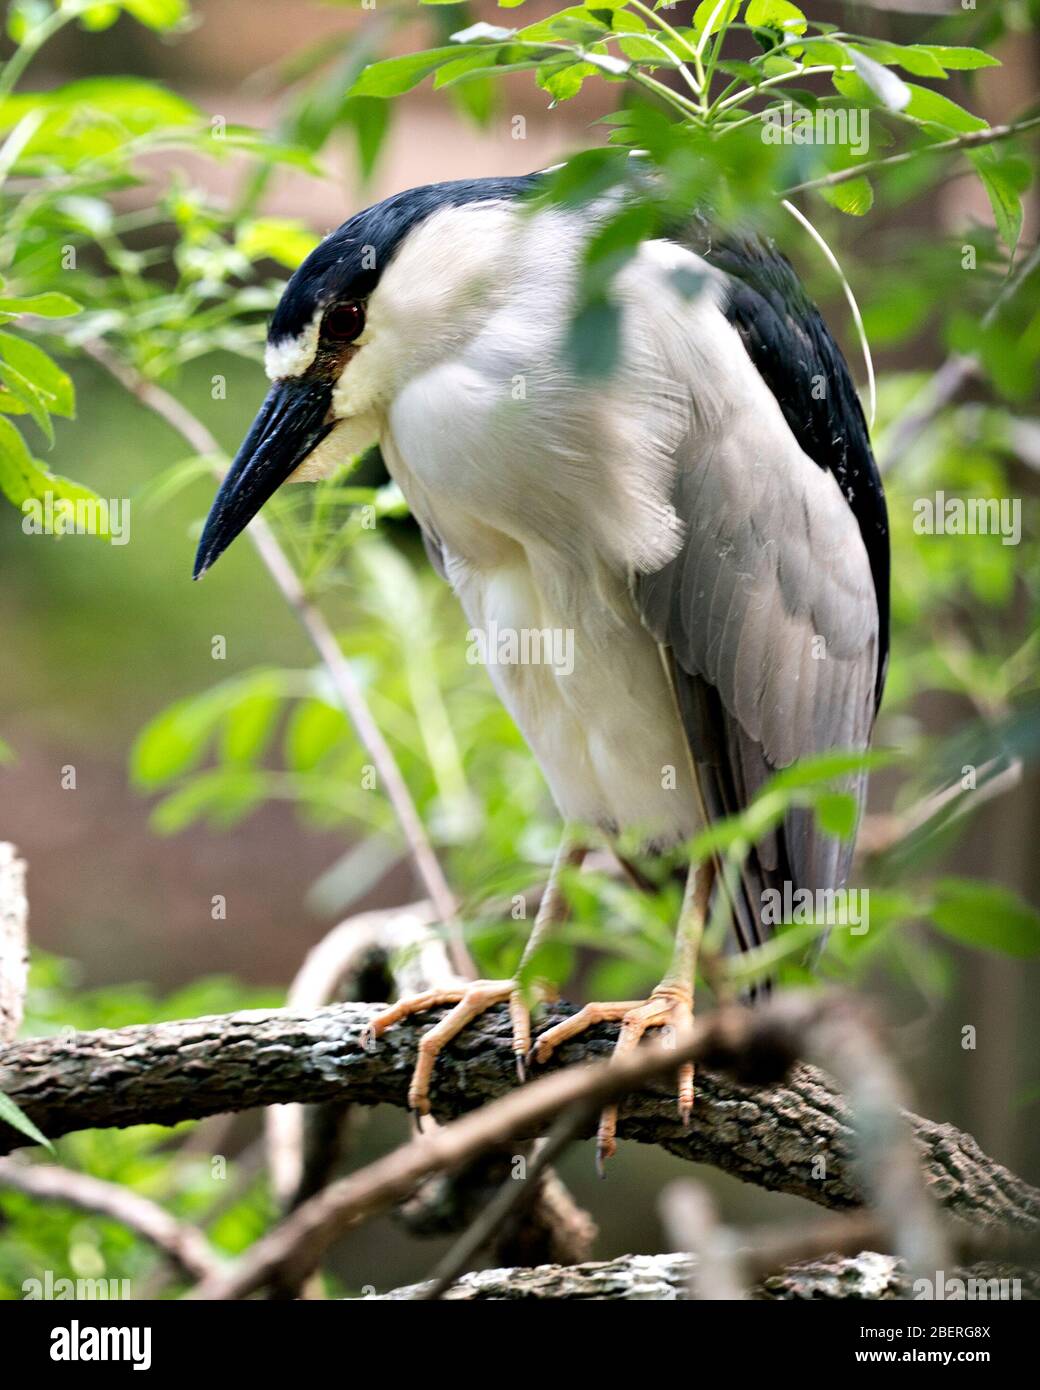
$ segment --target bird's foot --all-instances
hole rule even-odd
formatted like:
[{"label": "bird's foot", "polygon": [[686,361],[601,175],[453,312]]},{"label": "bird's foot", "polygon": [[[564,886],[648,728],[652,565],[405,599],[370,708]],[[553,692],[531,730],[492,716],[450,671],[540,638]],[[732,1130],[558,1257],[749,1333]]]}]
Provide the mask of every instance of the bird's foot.
[{"label": "bird's foot", "polygon": [[[691,1027],[693,1022],[693,994],[688,987],[668,983],[659,985],[645,1001],[588,1004],[569,1018],[545,1031],[536,1039],[532,1052],[533,1060],[542,1063],[562,1044],[599,1022],[620,1021],[621,1027],[613,1056],[616,1060],[632,1052],[648,1029],[661,1028],[664,1046],[674,1046],[677,1036]],[[604,1163],[616,1153],[617,1104],[605,1108],[601,1114],[597,1135],[597,1166],[602,1175]],[[692,1063],[685,1063],[678,1070],[678,1107],[683,1126],[687,1125],[693,1108],[694,1092],[694,1072]]]},{"label": "bird's foot", "polygon": [[[408,1105],[419,1117],[430,1113],[429,1086],[437,1057],[443,1049],[470,1022],[491,1007],[502,1002],[508,1002],[512,1029],[512,1045],[520,1081],[525,1080],[525,1062],[531,1046],[530,1013],[524,992],[514,980],[481,980],[465,983],[453,988],[435,989],[401,999],[371,1020],[362,1034],[362,1044],[366,1049],[376,1042],[389,1027],[412,1015],[452,1004],[452,1010],[420,1039],[417,1058],[408,1093]],[[550,997],[547,989],[535,985],[535,997],[540,1000]]]}]

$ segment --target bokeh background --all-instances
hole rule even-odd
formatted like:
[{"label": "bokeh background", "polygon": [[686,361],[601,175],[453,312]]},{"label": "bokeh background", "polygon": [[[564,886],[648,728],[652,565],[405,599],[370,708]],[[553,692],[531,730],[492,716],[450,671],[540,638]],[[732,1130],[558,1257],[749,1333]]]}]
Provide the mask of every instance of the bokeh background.
[{"label": "bokeh background", "polygon": [[[130,544],[112,547],[81,536],[50,542],[24,536],[14,510],[0,509],[0,733],[14,756],[0,771],[0,831],[28,860],[33,944],[74,964],[61,977],[74,991],[104,991],[106,1016],[119,1021],[205,976],[240,981],[181,998],[181,1006],[246,998],[278,1002],[306,952],[345,912],[413,900],[418,890],[407,861],[354,819],[271,793],[223,828],[204,818],[164,834],[158,798],[129,773],[139,732],[173,703],[261,669],[309,671],[313,658],[302,634],[248,545],[235,546],[201,586],[189,580],[194,541],[214,490],[208,475],[163,492],[155,489],[189,453],[183,441],[86,360],[74,363],[79,418],[60,423],[50,466],[89,483],[100,496],[133,498]],[[962,539],[939,562],[920,558],[953,542],[913,536],[908,508],[925,481],[949,477],[953,488],[996,476],[991,445],[974,447],[960,416],[915,459],[891,459],[897,626],[891,697],[879,723],[878,742],[898,747],[998,714],[952,680],[922,674],[920,654],[951,628],[973,661],[997,663],[1028,638],[1035,587],[1035,502],[1040,432],[1024,400],[1014,447],[999,450],[999,485],[1025,500],[1026,541],[1010,553],[993,538]],[[900,926],[907,952],[860,969],[856,980],[879,1001],[921,1112],[972,1131],[986,1150],[1035,1181],[1039,1170],[1036,963],[938,941],[926,923]],[[402,639],[372,609],[403,594],[455,654],[438,658],[465,782],[453,806],[422,793],[450,866],[469,856],[464,885],[476,899],[496,881],[495,847],[519,863],[545,856],[555,818],[525,751],[493,710],[484,675],[460,662],[464,623],[424,566],[406,524],[387,528],[408,580],[338,568],[322,587],[322,601],[375,693],[375,707],[396,732],[393,704],[415,696],[383,682]],[[425,13],[392,29],[385,13],[296,0],[201,0],[195,27],[169,41],[125,19],[96,37],[72,30],[56,39],[34,81],[44,86],[87,75],[130,72],[157,80],[219,118],[271,129],[288,108],[285,60],[323,42],[401,51],[431,41],[435,24],[462,25]],[[379,158],[366,178],[351,130],[333,135],[323,155],[327,177],[282,170],[264,192],[263,210],[323,233],[363,205],[420,181],[535,170],[602,136],[609,91],[594,84],[554,109],[525,73],[515,76],[495,110],[469,112],[426,85],[399,101]],[[893,419],[949,349],[945,319],[929,307],[960,294],[954,270],[921,266],[920,249],[992,224],[983,191],[967,174],[880,204],[865,221],[841,220],[839,253],[864,308],[881,379],[882,422]],[[929,871],[976,875],[1038,902],[1040,785],[1030,765],[1014,788],[964,818]],[[568,1179],[601,1225],[600,1256],[662,1248],[655,1193],[678,1164],[663,1154],[624,1145],[605,1186],[594,1182],[590,1151],[582,1145],[564,1165]],[[175,390],[232,454],[265,390],[260,368],[238,356],[217,353],[185,368]],[[977,74],[960,95],[993,124],[1034,101],[1040,48],[1024,7],[1004,6],[1011,18],[992,46],[1004,66]],[[385,1221],[369,1224],[344,1246],[339,1265],[345,1285],[402,1283],[425,1274],[437,1252]],[[927,0],[874,0],[868,5],[821,5],[813,16],[906,41],[982,21]],[[174,154],[150,159],[150,183],[125,193],[125,207],[144,206],[178,172],[220,200],[237,197],[249,167]],[[793,253],[862,379],[862,366],[839,287],[812,249],[793,243]],[[798,1201],[771,1196],[707,1173],[732,1220],[813,1212]],[[405,1135],[401,1115],[376,1113],[358,1131],[351,1163],[363,1162]],[[467,799],[497,789],[490,830],[465,829]],[[870,809],[889,812],[906,772],[875,777]],[[230,1125],[225,1143],[239,1150],[258,1128],[252,1115]],[[943,589],[968,575],[974,588],[959,605],[943,606]],[[1026,194],[1025,244],[1036,240],[1037,202]],[[592,968],[582,955],[572,995],[582,994]],[[471,4],[468,18],[498,19],[494,4]],[[227,920],[212,920],[212,895],[226,896]],[[978,1030],[975,1051],[960,1046],[965,1024]],[[212,399],[214,374],[226,377],[226,399]],[[76,789],[62,789],[61,768],[75,767]],[[214,636],[226,638],[226,660],[213,661]],[[526,139],[513,138],[515,114],[526,117]],[[510,791],[523,803],[511,830]]]}]

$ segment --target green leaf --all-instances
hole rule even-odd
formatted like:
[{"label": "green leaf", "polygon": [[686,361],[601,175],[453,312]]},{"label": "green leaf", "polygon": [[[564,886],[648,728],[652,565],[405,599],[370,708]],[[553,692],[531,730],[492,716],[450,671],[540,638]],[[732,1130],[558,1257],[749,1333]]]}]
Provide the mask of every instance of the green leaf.
[{"label": "green leaf", "polygon": [[625,206],[598,229],[587,242],[583,254],[583,290],[588,299],[607,293],[615,276],[636,253],[641,243],[652,235],[656,222],[653,208],[642,201]]},{"label": "green leaf", "polygon": [[873,189],[868,179],[863,175],[837,184],[823,187],[818,190],[825,201],[844,213],[855,216],[862,216],[869,212],[873,204],[874,198]]},{"label": "green leaf", "polygon": [[571,99],[579,93],[586,78],[595,74],[596,68],[591,64],[583,62],[562,65],[554,64],[545,64],[538,68],[536,78],[538,86],[550,94],[557,103]]},{"label": "green leaf", "polygon": [[68,296],[62,293],[51,291],[28,297],[0,297],[0,314],[13,315],[25,313],[45,317],[64,317],[82,312],[82,306]]},{"label": "green leaf", "polygon": [[41,472],[36,466],[20,433],[9,420],[0,415],[0,491],[18,508],[28,499],[39,495],[38,482]]},{"label": "green leaf", "polygon": [[964,46],[922,45],[914,45],[915,48],[928,52],[947,70],[968,70],[1002,65],[1000,60],[977,48]]},{"label": "green leaf", "polygon": [[99,3],[89,7],[79,18],[80,27],[89,32],[101,32],[110,27],[118,20],[122,12],[122,7],[116,3]]},{"label": "green leaf", "polygon": [[236,246],[252,261],[270,258],[291,269],[295,269],[318,243],[320,239],[300,221],[273,217],[254,219],[241,225],[236,238]]},{"label": "green leaf", "polygon": [[[351,96],[393,97],[409,91],[444,64],[457,61],[463,46],[457,44],[379,61],[365,67],[350,90]],[[489,60],[496,50],[489,44],[484,50]]]},{"label": "green leaf", "polygon": [[1025,165],[1025,181],[1022,180],[1022,164],[1013,160],[1001,161],[992,148],[967,152],[987,193],[998,231],[1012,256],[1016,251],[1023,224],[1023,213],[1020,194],[1029,182],[1029,167]]},{"label": "green leaf", "polygon": [[363,180],[367,181],[373,173],[390,127],[391,111],[389,104],[376,98],[362,97],[352,97],[345,102],[342,115],[345,122],[353,128],[355,137],[360,172]]},{"label": "green leaf", "polygon": [[566,355],[578,376],[589,378],[603,378],[610,375],[617,361],[619,349],[619,312],[617,306],[605,298],[596,298],[580,309],[570,322],[565,345]]},{"label": "green leaf", "polygon": [[937,927],[950,937],[967,944],[1022,958],[1040,956],[1040,915],[1013,892],[997,885],[971,880],[949,878],[936,885],[936,895],[929,915]]},{"label": "green leaf", "polygon": [[865,752],[830,752],[807,757],[774,774],[768,784],[768,789],[798,789],[822,786],[835,778],[850,776],[862,771],[868,771],[892,762],[895,754],[889,750],[873,749]]},{"label": "green leaf", "polygon": [[285,736],[285,754],[290,767],[299,772],[312,772],[334,747],[341,743],[349,729],[342,711],[319,700],[308,700],[298,704],[290,717]]},{"label": "green leaf", "polygon": [[858,51],[867,55],[881,64],[899,66],[917,76],[943,79],[946,75],[943,67],[928,49],[915,46],[906,46],[884,41],[872,39],[864,42],[850,45],[850,51]]},{"label": "green leaf", "polygon": [[799,64],[790,58],[772,53],[764,54],[761,61],[761,71],[763,75],[770,78],[795,74],[799,71]]},{"label": "green leaf", "polygon": [[188,16],[188,8],[186,0],[119,0],[126,12],[147,27],[160,31],[170,30],[183,22]]},{"label": "green leaf", "polygon": [[[789,43],[785,44],[785,51],[796,56],[802,61],[811,61],[812,64],[827,65],[838,67],[847,66],[850,60],[848,49],[845,45],[823,37],[806,37],[796,44]],[[761,57],[757,61],[761,64],[766,60]]]},{"label": "green leaf", "polygon": [[52,1144],[14,1101],[0,1091],[0,1121],[6,1124],[20,1133],[45,1147],[53,1154],[54,1149]]},{"label": "green leaf", "polygon": [[48,399],[48,411],[69,419],[75,416],[75,398],[72,380],[45,351],[33,343],[6,332],[0,332],[0,355],[20,372],[36,388]]},{"label": "green leaf", "polygon": [[855,49],[850,49],[849,54],[855,71],[883,105],[896,111],[906,109],[911,100],[911,88],[889,69],[865,54]]},{"label": "green leaf", "polygon": [[790,34],[804,34],[807,26],[806,18],[802,11],[787,0],[750,0],[745,15],[745,22],[752,27],[767,28]]},{"label": "green leaf", "polygon": [[[710,33],[716,33],[726,25],[735,20],[740,9],[741,0],[701,0],[694,14],[693,26],[700,36],[711,21]],[[719,12],[712,21],[713,13],[718,5]]]},{"label": "green leaf", "polygon": [[0,384],[25,405],[27,411],[45,436],[51,445],[54,441],[54,433],[45,401],[41,394],[26,377],[8,362],[0,360]]},{"label": "green leaf", "polygon": [[158,805],[153,812],[150,822],[159,834],[175,834],[204,816],[217,828],[225,829],[239,821],[262,803],[266,792],[266,780],[263,774],[249,769],[221,768],[198,775],[178,788]]},{"label": "green leaf", "polygon": [[600,147],[585,150],[569,159],[565,163],[548,174],[540,190],[540,195],[547,203],[572,208],[582,206],[614,187],[624,178],[627,157],[622,152]]},{"label": "green leaf", "polygon": [[903,109],[905,114],[918,121],[939,124],[957,133],[986,129],[988,124],[986,120],[973,115],[942,94],[914,84],[908,84],[910,100]]},{"label": "green leaf", "polygon": [[725,969],[727,979],[736,987],[742,989],[753,983],[770,978],[781,964],[792,957],[804,955],[826,929],[825,925],[810,922],[787,926],[762,945],[747,952],[735,953],[727,959]]},{"label": "green leaf", "polygon": [[858,804],[856,798],[848,793],[822,793],[813,801],[813,812],[820,829],[826,834],[848,841],[855,832],[858,820]]},{"label": "green leaf", "polygon": [[[22,151],[21,162],[46,161],[47,165],[77,171],[86,161],[109,160],[125,172],[127,139],[150,139],[168,146],[187,134],[199,139],[198,124],[203,118],[198,108],[168,89],[142,79],[107,77],[78,80],[43,93],[17,94],[0,100],[0,130],[14,129],[28,112],[43,117]],[[207,127],[206,135],[211,154],[220,152]]]},{"label": "green leaf", "polygon": [[763,79],[764,75],[759,67],[750,62],[738,59],[728,59],[717,62],[717,70],[739,78],[750,85],[757,86]]},{"label": "green leaf", "polygon": [[263,752],[272,733],[281,705],[280,693],[276,684],[263,679],[241,698],[226,712],[221,741],[221,754],[225,761],[241,766],[246,766],[256,761]]},{"label": "green leaf", "polygon": [[205,754],[225,707],[223,699],[216,698],[216,691],[208,696],[179,701],[162,712],[141,731],[132,748],[130,758],[131,777],[138,787],[149,790],[160,787],[196,766]]}]

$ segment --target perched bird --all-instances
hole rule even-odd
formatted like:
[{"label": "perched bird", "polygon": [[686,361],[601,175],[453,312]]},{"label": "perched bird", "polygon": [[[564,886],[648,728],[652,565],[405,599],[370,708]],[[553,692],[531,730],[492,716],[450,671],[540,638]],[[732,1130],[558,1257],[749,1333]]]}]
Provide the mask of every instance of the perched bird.
[{"label": "perched bird", "polygon": [[[577,374],[566,345],[585,244],[601,210],[522,206],[540,176],[445,182],[402,192],[354,216],[322,241],[291,277],[270,323],[265,363],[272,386],[214,501],[200,541],[194,575],[201,576],[283,482],[322,478],[374,441],[421,527],[430,559],[454,590],[473,631],[517,634],[566,633],[571,659],[489,663],[491,679],[542,768],[566,827],[523,961],[565,913],[560,873],[583,860],[589,826],[613,841],[637,832],[648,854],[677,847],[706,825],[744,809],[772,772],[812,753],[867,748],[884,683],[888,644],[889,559],[886,506],[862,411],[844,359],[788,262],[761,238],[715,235],[699,215],[666,237],[645,240],[612,282],[621,327],[617,364],[606,380]],[[852,845],[822,833],[808,809],[796,808],[750,852],[729,905],[736,942],[745,951],[768,937],[762,905],[767,890],[833,889],[845,883]],[[621,1021],[617,1052],[628,1052],[652,1026],[671,1039],[692,1018],[697,949],[717,878],[710,862],[688,872],[671,968],[647,1000],[591,1004],[535,1041],[536,1061],[597,1020]],[[451,1003],[455,1007],[424,1037],[409,1099],[424,1114],[435,1057],[448,1040],[491,1003],[509,1000],[518,1062],[530,1052],[530,1017],[516,978],[404,999],[374,1020],[373,1037],[410,1013]],[[598,1137],[602,1157],[614,1151],[615,1113],[605,1112]],[[692,1106],[692,1069],[679,1073],[680,1112]],[[701,277],[698,293],[683,292],[683,272]],[[852,778],[862,804],[865,776]]]}]

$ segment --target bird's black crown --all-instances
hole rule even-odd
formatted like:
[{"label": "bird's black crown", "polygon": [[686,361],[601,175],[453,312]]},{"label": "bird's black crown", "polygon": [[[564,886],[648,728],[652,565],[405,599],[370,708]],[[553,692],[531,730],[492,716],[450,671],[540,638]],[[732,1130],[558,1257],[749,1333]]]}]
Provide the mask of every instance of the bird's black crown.
[{"label": "bird's black crown", "polygon": [[397,193],[353,216],[325,238],[294,272],[271,320],[268,337],[271,343],[297,337],[311,322],[316,311],[333,302],[366,299],[407,234],[430,215],[444,207],[457,207],[476,202],[512,200],[535,188],[539,175],[451,181],[419,187]]}]

